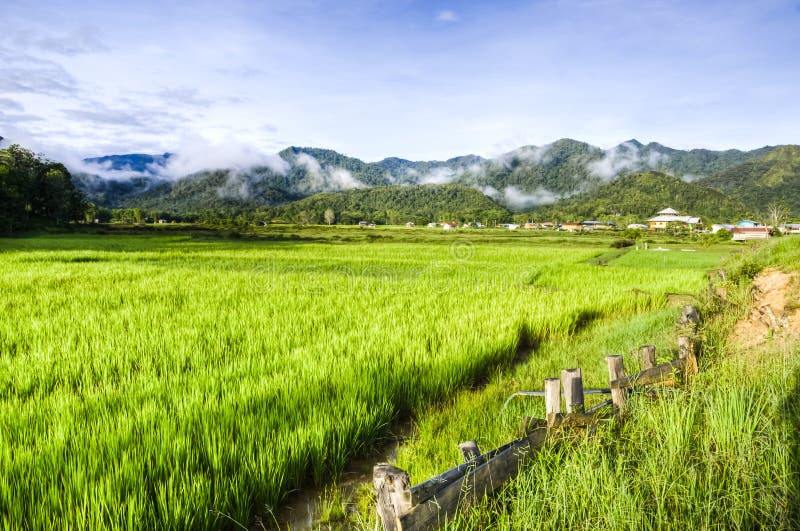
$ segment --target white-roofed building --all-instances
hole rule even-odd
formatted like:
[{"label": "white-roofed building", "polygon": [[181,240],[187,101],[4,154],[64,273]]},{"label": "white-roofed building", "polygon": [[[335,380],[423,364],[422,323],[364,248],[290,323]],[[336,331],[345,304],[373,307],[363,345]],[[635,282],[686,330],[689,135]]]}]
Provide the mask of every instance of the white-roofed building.
[{"label": "white-roofed building", "polygon": [[699,227],[702,223],[701,218],[690,216],[683,216],[677,211],[671,208],[667,208],[659,212],[658,212],[656,216],[648,220],[649,230],[665,230],[675,224],[693,229]]}]

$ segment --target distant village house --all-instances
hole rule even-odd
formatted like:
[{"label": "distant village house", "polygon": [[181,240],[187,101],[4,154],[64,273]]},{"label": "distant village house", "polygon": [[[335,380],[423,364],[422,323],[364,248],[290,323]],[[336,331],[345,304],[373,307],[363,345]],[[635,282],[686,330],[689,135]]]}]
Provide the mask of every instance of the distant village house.
[{"label": "distant village house", "polygon": [[656,216],[648,220],[649,230],[653,231],[664,230],[677,226],[685,227],[692,230],[698,228],[701,224],[701,217],[683,216],[677,211],[671,208],[667,208],[658,212]]},{"label": "distant village house", "polygon": [[768,227],[755,221],[749,220],[741,220],[731,230],[733,241],[746,241],[751,240],[766,239],[771,237],[771,229]]},{"label": "distant village house", "polygon": [[614,228],[614,224],[610,222],[604,222],[592,220],[582,221],[581,224],[584,230],[606,230]]},{"label": "distant village house", "polygon": [[779,227],[779,230],[784,234],[800,234],[800,223],[787,223]]},{"label": "distant village house", "polygon": [[569,232],[581,232],[584,228],[582,224],[575,222],[570,222],[568,223],[564,223],[560,225],[559,229]]}]

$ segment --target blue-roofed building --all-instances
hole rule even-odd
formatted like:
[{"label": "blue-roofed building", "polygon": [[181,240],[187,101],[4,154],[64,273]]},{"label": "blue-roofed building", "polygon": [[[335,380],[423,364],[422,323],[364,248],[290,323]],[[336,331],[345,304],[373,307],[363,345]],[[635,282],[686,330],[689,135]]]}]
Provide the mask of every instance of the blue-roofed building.
[{"label": "blue-roofed building", "polygon": [[753,228],[760,227],[764,226],[760,223],[752,220],[740,220],[736,225],[737,228]]}]

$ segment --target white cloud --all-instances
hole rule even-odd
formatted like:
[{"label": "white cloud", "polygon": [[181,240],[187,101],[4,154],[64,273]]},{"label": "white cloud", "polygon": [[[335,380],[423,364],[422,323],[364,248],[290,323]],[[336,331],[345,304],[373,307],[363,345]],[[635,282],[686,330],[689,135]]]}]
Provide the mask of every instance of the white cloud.
[{"label": "white cloud", "polygon": [[222,169],[245,170],[255,167],[266,167],[279,174],[285,174],[289,169],[289,164],[275,154],[266,154],[245,143],[234,140],[228,140],[217,142],[213,142],[199,135],[185,136],[161,173],[172,178],[177,178],[205,170]]},{"label": "white cloud", "polygon": [[253,186],[253,181],[252,177],[238,170],[233,170],[228,173],[226,181],[221,187],[217,189],[217,194],[221,197],[225,198],[244,199],[250,198],[254,195]]},{"label": "white cloud", "polygon": [[0,112],[9,112],[7,111],[16,112],[23,112],[24,108],[21,104],[14,100],[7,98],[0,97]]},{"label": "white cloud", "polygon": [[547,144],[542,146],[524,146],[502,154],[492,159],[493,163],[503,166],[505,168],[510,168],[512,164],[515,160],[521,160],[536,165],[547,162],[547,156],[553,144]]},{"label": "white cloud", "polygon": [[513,209],[520,210],[543,204],[553,203],[559,198],[550,191],[543,189],[539,189],[531,193],[527,193],[513,186],[508,186],[503,191],[503,198],[506,204]]},{"label": "white cloud", "polygon": [[643,156],[638,146],[629,142],[626,142],[611,149],[607,150],[602,158],[588,164],[589,171],[595,175],[605,180],[610,180],[615,178],[624,172],[657,168],[656,167],[660,164],[667,161],[669,157],[661,153],[655,151],[651,151],[645,156]]},{"label": "white cloud", "polygon": [[351,173],[346,169],[335,167],[327,167],[323,168],[317,160],[312,156],[306,153],[299,153],[294,160],[296,164],[305,168],[307,178],[302,182],[298,184],[298,188],[305,193],[328,192],[341,191],[356,188],[364,187],[365,185],[353,177]]},{"label": "white cloud", "polygon": [[432,170],[419,177],[417,181],[420,184],[447,184],[456,180],[459,176],[463,174],[464,170],[459,168],[455,170],[448,167],[440,167]]},{"label": "white cloud", "polygon": [[442,10],[437,13],[436,18],[438,21],[445,22],[457,22],[460,18],[457,13],[451,10],[445,9],[447,10]]},{"label": "white cloud", "polygon": [[480,191],[485,195],[493,199],[498,200],[502,199],[502,193],[494,187],[488,185],[486,186],[475,186],[474,188]]}]

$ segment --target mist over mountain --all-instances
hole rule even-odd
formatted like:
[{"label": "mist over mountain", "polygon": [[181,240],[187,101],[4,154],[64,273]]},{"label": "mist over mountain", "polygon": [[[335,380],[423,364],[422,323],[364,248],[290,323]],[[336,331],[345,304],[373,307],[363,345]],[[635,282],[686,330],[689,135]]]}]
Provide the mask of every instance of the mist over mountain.
[{"label": "mist over mountain", "polygon": [[[192,167],[181,154],[143,155],[114,155],[85,159],[82,171],[75,174],[76,186],[87,194],[88,198],[100,206],[150,208],[179,214],[211,208],[249,208],[280,205],[317,194],[396,185],[461,184],[479,191],[511,211],[524,212],[575,196],[584,197],[608,183],[628,174],[655,171],[688,182],[697,182],[722,190],[724,186],[714,179],[715,175],[773,152],[777,148],[768,146],[750,151],[731,150],[717,151],[702,149],[678,150],[653,142],[645,144],[633,139],[606,150],[573,139],[562,139],[543,146],[525,146],[489,159],[474,155],[459,156],[442,161],[415,161],[393,157],[370,163],[327,149],[304,147],[290,147],[273,156],[252,159],[254,164],[235,167],[208,168],[183,175],[178,170]],[[91,174],[93,166],[100,171]]]},{"label": "mist over mountain", "polygon": [[110,155],[83,159],[83,162],[90,165],[95,165],[109,172],[128,172],[144,174],[155,176],[159,174],[167,164],[172,154],[170,153],[165,153],[161,155],[138,154]]}]

